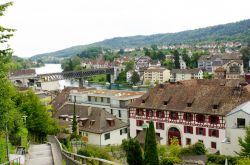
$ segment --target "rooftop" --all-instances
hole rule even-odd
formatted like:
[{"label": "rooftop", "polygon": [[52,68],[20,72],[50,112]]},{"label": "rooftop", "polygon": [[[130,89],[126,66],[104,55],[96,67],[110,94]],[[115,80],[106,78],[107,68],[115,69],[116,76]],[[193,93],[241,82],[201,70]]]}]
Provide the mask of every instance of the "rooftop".
[{"label": "rooftop", "polygon": [[[127,123],[123,122],[111,114],[100,108],[84,106],[80,105],[76,105],[76,116],[78,116],[84,123],[84,124],[79,126],[79,130],[82,130],[87,132],[98,133],[102,133],[106,132],[125,127],[129,126],[128,125]],[[53,117],[58,119],[60,115],[65,117],[65,115],[72,116],[73,114],[74,105],[72,104],[65,104],[61,109],[57,111]],[[112,119],[114,121],[114,125],[110,125],[109,122]],[[72,124],[70,123],[72,122],[58,122],[61,123],[68,123],[68,125]]]},{"label": "rooftop", "polygon": [[[207,114],[226,115],[233,109],[242,103],[247,102],[250,98],[249,85],[242,87],[239,86],[239,83],[243,81],[242,79],[234,80],[221,80],[217,79],[213,80],[199,80],[195,79],[174,83],[172,84],[170,83],[162,85],[158,85],[152,89],[147,93],[141,97],[137,99],[129,105],[130,107],[141,108],[153,109],[173,111],[184,112],[189,112]],[[166,99],[168,99],[167,105],[163,105]],[[189,102],[192,106],[186,106]],[[215,104],[218,106],[214,109]]]},{"label": "rooftop", "polygon": [[139,92],[131,91],[115,90],[103,90],[97,89],[99,90],[95,89],[85,89],[87,90],[79,91],[71,91],[71,94],[86,94],[86,93],[90,95],[103,95],[111,97],[116,97],[123,98],[136,96],[140,96],[146,93],[144,92]]}]

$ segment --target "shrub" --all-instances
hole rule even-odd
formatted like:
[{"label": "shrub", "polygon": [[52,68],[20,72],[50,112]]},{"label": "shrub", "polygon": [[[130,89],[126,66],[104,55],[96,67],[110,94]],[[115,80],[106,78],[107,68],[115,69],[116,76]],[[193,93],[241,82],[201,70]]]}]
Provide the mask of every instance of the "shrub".
[{"label": "shrub", "polygon": [[182,162],[181,161],[179,158],[175,157],[165,157],[161,160],[160,165],[172,165],[178,163]]},{"label": "shrub", "polygon": [[248,158],[249,159],[246,158],[244,159],[239,159],[238,161],[238,165],[245,165],[250,164],[250,159]]},{"label": "shrub", "polygon": [[195,143],[192,147],[193,147],[192,151],[193,149],[193,153],[195,153],[197,155],[202,155],[206,153],[206,150],[204,144],[200,142]]},{"label": "shrub", "polygon": [[210,154],[208,155],[207,156],[207,162],[210,163],[214,163],[220,165],[224,165],[225,163],[226,157],[228,161],[228,164],[237,164],[238,157],[236,157],[221,155]]},{"label": "shrub", "polygon": [[90,157],[94,157],[108,160],[112,160],[110,155],[109,154],[107,150],[104,149],[106,148],[102,148],[97,146],[92,145],[88,145],[88,146],[77,151],[77,154]]}]

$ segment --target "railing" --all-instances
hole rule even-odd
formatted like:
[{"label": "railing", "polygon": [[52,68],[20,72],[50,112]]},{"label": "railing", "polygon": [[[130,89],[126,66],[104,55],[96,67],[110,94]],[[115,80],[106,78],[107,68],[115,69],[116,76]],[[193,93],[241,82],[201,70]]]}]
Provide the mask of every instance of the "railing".
[{"label": "railing", "polygon": [[21,161],[19,160],[22,158],[18,157],[14,159],[4,163],[0,164],[1,165],[21,165]]},{"label": "railing", "polygon": [[54,136],[50,135],[48,138],[48,140],[51,144],[52,143],[56,144],[57,150],[60,150],[62,158],[63,159],[65,160],[67,165],[80,165],[84,164],[101,165],[113,165],[118,164],[104,159],[89,157],[84,156],[73,153],[66,151],[62,148],[61,144],[58,139]]}]

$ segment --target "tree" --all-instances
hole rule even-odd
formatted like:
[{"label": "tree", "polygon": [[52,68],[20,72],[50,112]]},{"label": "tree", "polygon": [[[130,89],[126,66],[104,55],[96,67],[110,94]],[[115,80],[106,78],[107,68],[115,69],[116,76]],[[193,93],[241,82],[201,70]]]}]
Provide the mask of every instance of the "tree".
[{"label": "tree", "polygon": [[126,62],[125,65],[125,72],[127,72],[131,70],[134,70],[134,65],[135,65],[134,61],[128,61],[130,62]]},{"label": "tree", "polygon": [[242,58],[244,66],[244,68],[249,69],[250,54],[250,47],[245,47],[241,49],[240,52],[242,54]]},{"label": "tree", "polygon": [[139,81],[140,83],[140,77],[138,73],[137,72],[133,72],[132,76],[131,77],[131,81],[133,85],[136,85]]},{"label": "tree", "polygon": [[167,69],[172,70],[174,67],[174,63],[172,59],[168,59],[163,62],[163,66],[167,67]]},{"label": "tree", "polygon": [[143,160],[142,153],[140,145],[138,141],[134,139],[130,139],[128,140],[124,140],[122,143],[122,147],[125,152],[126,152],[127,162],[130,165],[143,165]]},{"label": "tree", "polygon": [[123,55],[125,53],[124,49],[120,49],[118,52],[118,54]]},{"label": "tree", "polygon": [[125,83],[126,81],[126,73],[127,72],[123,71],[118,75],[116,82],[117,83]]},{"label": "tree", "polygon": [[245,139],[239,138],[239,140],[238,140],[240,147],[241,145],[241,150],[238,154],[241,156],[250,158],[248,157],[250,157],[250,126],[249,126],[247,127],[246,128],[246,134],[244,138]]},{"label": "tree", "polygon": [[77,138],[77,122],[75,108],[76,97],[75,96],[74,105],[73,114],[72,129],[72,133],[71,138],[74,139],[72,138]]},{"label": "tree", "polygon": [[209,72],[203,72],[203,79],[212,79],[213,75],[208,73]]},{"label": "tree", "polygon": [[175,69],[180,69],[179,55],[179,52],[176,50],[174,50],[173,53],[174,57],[174,61]]},{"label": "tree", "polygon": [[149,127],[147,131],[148,131],[147,136],[145,143],[144,158],[144,164],[147,165],[158,165],[159,163],[159,161],[157,149],[157,145],[155,136],[155,132],[154,125],[152,121],[149,122]]}]

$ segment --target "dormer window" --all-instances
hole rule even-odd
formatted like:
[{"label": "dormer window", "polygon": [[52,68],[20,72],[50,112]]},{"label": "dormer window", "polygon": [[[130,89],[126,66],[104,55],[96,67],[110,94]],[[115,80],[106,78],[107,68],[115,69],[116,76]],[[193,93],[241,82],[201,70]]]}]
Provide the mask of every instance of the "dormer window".
[{"label": "dormer window", "polygon": [[171,99],[171,96],[168,96],[164,98],[163,103],[164,105],[168,105]]},{"label": "dormer window", "polygon": [[219,103],[220,103],[219,99],[214,99],[212,103],[212,104],[213,109],[218,109],[219,107]]},{"label": "dormer window", "polygon": [[106,118],[107,123],[108,121],[109,126],[114,126],[115,125],[115,121],[114,118]]},{"label": "dormer window", "polygon": [[147,93],[141,97],[142,99],[142,103],[145,103],[149,96],[149,93]]},{"label": "dormer window", "polygon": [[189,97],[187,101],[187,107],[191,107],[194,101],[194,97]]},{"label": "dormer window", "polygon": [[90,126],[94,125],[95,121],[96,120],[91,120],[90,122]]}]

